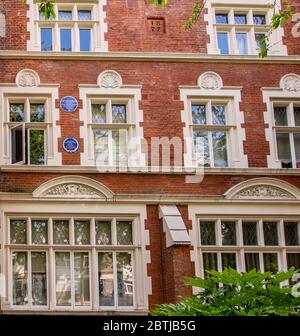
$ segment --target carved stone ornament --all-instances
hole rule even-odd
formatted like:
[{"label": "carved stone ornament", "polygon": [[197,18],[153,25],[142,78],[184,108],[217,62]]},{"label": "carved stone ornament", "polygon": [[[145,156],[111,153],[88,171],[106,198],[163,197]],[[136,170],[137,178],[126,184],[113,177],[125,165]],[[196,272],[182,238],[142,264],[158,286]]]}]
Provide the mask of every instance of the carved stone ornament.
[{"label": "carved stone ornament", "polygon": [[295,199],[294,195],[280,188],[274,186],[268,185],[255,185],[257,186],[252,186],[238,192],[234,197],[236,199]]},{"label": "carved stone ornament", "polygon": [[199,77],[198,84],[199,87],[208,90],[216,90],[222,88],[223,85],[221,77],[217,74],[213,72],[206,72]]},{"label": "carved stone ornament", "polygon": [[34,87],[39,85],[40,83],[39,77],[37,73],[35,71],[27,69],[26,69],[19,72],[16,78],[16,84],[21,87]]},{"label": "carved stone ornament", "polygon": [[287,91],[292,92],[296,92],[300,91],[300,76],[299,76],[295,74],[291,74],[284,76],[281,81],[281,88],[282,88]]},{"label": "carved stone ornament", "polygon": [[47,190],[43,196],[50,197],[52,196],[62,198],[86,198],[84,197],[93,198],[104,198],[105,196],[96,190],[88,186],[82,184],[70,183],[66,183],[54,187]]},{"label": "carved stone ornament", "polygon": [[107,88],[116,88],[122,86],[122,79],[120,75],[116,72],[111,70],[107,71],[106,71],[100,74],[98,78],[98,84],[100,87]]}]

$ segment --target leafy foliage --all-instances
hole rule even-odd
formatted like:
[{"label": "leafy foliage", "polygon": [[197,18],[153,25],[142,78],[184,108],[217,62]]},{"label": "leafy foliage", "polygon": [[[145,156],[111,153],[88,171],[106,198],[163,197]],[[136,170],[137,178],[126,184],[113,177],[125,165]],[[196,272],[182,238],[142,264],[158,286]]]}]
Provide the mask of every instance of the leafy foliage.
[{"label": "leafy foliage", "polygon": [[55,18],[56,17],[54,7],[54,0],[42,0],[41,5],[40,3],[39,9],[40,13],[44,16],[45,19]]},{"label": "leafy foliage", "polygon": [[297,272],[291,269],[287,272],[278,272],[276,275],[270,272],[260,273],[254,269],[245,273],[240,273],[234,269],[230,268],[226,268],[223,272],[211,271],[207,271],[208,276],[204,279],[200,278],[191,278],[187,280],[187,284],[201,289],[201,292],[191,298],[186,298],[176,304],[163,304],[156,307],[151,313],[153,316],[288,316],[295,315],[300,316],[300,298],[292,295],[292,285],[280,286],[281,283],[292,278]]}]

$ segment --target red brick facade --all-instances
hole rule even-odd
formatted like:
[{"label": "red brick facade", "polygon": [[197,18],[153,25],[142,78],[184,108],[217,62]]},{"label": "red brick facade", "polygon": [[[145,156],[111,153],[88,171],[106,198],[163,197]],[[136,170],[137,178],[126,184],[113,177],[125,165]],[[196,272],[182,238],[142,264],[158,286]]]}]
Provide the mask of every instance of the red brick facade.
[{"label": "red brick facade", "polygon": [[[300,46],[299,39],[292,36],[291,31],[295,22],[289,21],[284,29],[284,43],[287,47],[289,56],[271,57],[263,60],[256,57],[235,58],[207,55],[207,45],[212,37],[207,35],[204,17],[205,11],[191,30],[186,31],[182,29],[182,25],[189,16],[194,0],[170,1],[170,7],[162,10],[149,5],[145,0],[108,0],[105,8],[108,31],[105,35],[109,52],[121,52],[126,54],[94,55],[93,59],[85,55],[54,55],[39,53],[32,54],[26,51],[29,34],[27,30],[27,10],[29,6],[17,0],[1,0],[0,5],[0,12],[6,16],[6,37],[0,37],[0,83],[14,84],[16,76],[21,69],[32,69],[38,73],[42,84],[59,84],[59,99],[55,102],[56,108],[60,108],[60,99],[66,96],[74,96],[79,102],[79,108],[71,114],[61,109],[57,125],[61,127],[61,137],[57,139],[59,151],[62,155],[63,172],[52,166],[50,173],[43,168],[21,169],[17,166],[0,166],[0,193],[4,198],[9,194],[15,195],[30,194],[44,183],[60,176],[73,175],[88,177],[101,183],[112,191],[115,195],[141,195],[149,197],[160,197],[178,196],[178,201],[164,201],[178,207],[189,233],[192,229],[192,220],[189,216],[189,202],[185,197],[195,197],[200,199],[214,197],[220,198],[231,188],[242,182],[258,178],[274,178],[288,183],[300,189],[299,171],[293,170],[268,169],[268,157],[270,153],[270,145],[266,138],[264,115],[267,107],[263,100],[262,88],[278,88],[281,78],[287,74],[295,74],[300,76]],[[79,86],[83,84],[95,85],[99,74],[106,70],[113,70],[121,74],[124,85],[137,85],[141,87],[141,99],[138,106],[143,112],[143,121],[140,125],[143,129],[145,139],[150,143],[152,137],[166,137],[170,139],[178,135],[183,141],[184,133],[181,115],[184,105],[180,95],[180,86],[195,86],[199,75],[210,70],[222,76],[224,87],[241,87],[241,100],[239,107],[244,114],[244,122],[241,127],[245,130],[244,152],[248,160],[248,167],[243,169],[208,170],[202,183],[194,184],[185,183],[186,173],[102,173],[90,171],[85,172],[84,167],[80,167],[84,141],[81,137],[80,126],[83,126],[79,113],[83,103],[79,95]],[[149,297],[149,309],[160,303],[178,301],[179,297],[192,295],[191,289],[184,284],[184,278],[195,275],[195,263],[191,256],[193,248],[190,244],[166,247],[166,238],[162,221],[159,217],[159,199],[148,201],[142,201],[146,208],[147,216],[144,229],[149,230],[150,245],[146,246],[146,250],[150,251],[151,262],[147,264],[148,277],[151,277],[152,293]],[[74,137],[80,140],[80,150],[74,154],[66,153],[62,147],[62,140],[67,137]],[[164,18],[165,32],[161,34],[153,34],[149,29],[147,19],[155,17]],[[140,52],[139,57],[144,55],[145,59],[134,58],[126,52]],[[293,7],[300,9],[300,0],[292,0]],[[157,58],[159,53],[165,53],[161,59]],[[186,61],[187,53],[192,53]],[[0,113],[4,113],[2,104]],[[0,210],[3,203],[0,198]]]}]

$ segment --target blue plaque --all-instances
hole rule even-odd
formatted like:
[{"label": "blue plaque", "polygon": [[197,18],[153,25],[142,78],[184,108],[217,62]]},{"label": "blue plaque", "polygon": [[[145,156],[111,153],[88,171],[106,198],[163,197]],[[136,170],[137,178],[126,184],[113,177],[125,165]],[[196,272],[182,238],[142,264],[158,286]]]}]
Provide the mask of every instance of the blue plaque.
[{"label": "blue plaque", "polygon": [[70,137],[65,139],[64,138],[63,144],[63,148],[66,152],[70,153],[74,153],[77,152],[80,146],[80,145],[77,139],[73,138],[74,137]]},{"label": "blue plaque", "polygon": [[63,98],[62,97],[60,105],[62,109],[67,112],[74,112],[78,107],[78,103],[77,99],[72,96],[67,96]]}]

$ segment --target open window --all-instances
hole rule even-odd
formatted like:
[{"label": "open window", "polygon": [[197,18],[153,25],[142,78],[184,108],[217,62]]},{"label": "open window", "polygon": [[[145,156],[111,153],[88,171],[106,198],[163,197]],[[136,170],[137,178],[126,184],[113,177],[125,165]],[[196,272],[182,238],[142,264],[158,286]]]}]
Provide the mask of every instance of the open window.
[{"label": "open window", "polygon": [[47,123],[45,123],[46,107],[46,101],[43,100],[39,101],[32,101],[27,98],[24,100],[15,101],[14,99],[9,100],[9,119],[8,124],[10,136],[9,135],[10,141],[11,164],[40,165],[44,165],[46,162],[46,139]]}]

